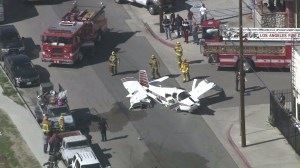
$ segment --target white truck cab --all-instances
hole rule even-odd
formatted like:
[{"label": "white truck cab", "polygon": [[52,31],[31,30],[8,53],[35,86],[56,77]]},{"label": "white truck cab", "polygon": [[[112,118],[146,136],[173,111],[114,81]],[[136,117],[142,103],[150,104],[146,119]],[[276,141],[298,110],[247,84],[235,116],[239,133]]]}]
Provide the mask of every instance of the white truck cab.
[{"label": "white truck cab", "polygon": [[60,133],[59,135],[62,139],[62,145],[60,149],[62,160],[68,168],[70,167],[75,168],[102,168],[99,166],[101,166],[99,161],[93,151],[89,144],[89,143],[85,135],[82,135],[80,131],[72,131],[68,132]]},{"label": "white truck cab", "polygon": [[100,162],[99,161],[95,155],[94,152],[83,152],[79,153],[76,153],[73,158],[72,161],[72,168],[101,168]]}]

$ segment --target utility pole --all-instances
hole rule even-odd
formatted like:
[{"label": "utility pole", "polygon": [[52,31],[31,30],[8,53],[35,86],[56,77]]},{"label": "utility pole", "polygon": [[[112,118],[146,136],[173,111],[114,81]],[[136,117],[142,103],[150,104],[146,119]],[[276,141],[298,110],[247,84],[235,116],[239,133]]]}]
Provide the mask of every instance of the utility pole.
[{"label": "utility pole", "polygon": [[239,63],[240,81],[240,125],[241,145],[242,147],[246,147],[246,141],[245,124],[245,103],[244,99],[245,87],[245,77],[243,65],[244,60],[243,51],[243,34],[242,13],[242,0],[239,0],[239,32],[240,50],[240,56]]},{"label": "utility pole", "polygon": [[163,1],[165,0],[159,0],[159,17],[160,29],[160,33],[164,33],[163,24],[162,26],[163,16]]}]

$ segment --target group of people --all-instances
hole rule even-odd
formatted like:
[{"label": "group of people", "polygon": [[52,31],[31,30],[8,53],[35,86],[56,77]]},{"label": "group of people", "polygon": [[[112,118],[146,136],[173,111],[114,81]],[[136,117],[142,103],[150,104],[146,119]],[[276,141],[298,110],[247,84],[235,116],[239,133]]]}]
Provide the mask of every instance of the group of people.
[{"label": "group of people", "polygon": [[[188,43],[189,41],[188,39],[189,35],[193,35],[193,43],[199,44],[198,31],[199,33],[199,27],[194,16],[194,13],[188,7],[187,12],[187,19],[183,19],[178,13],[176,17],[175,18],[175,13],[173,12],[172,11],[169,19],[167,15],[165,15],[163,20],[162,23],[166,37],[167,41],[168,39],[172,40],[172,33],[173,33],[177,34],[177,38],[184,37],[185,41],[184,42]],[[207,19],[207,9],[203,3],[199,11],[201,16],[200,20],[200,24],[204,21],[208,20]]]},{"label": "group of people", "polygon": [[[183,75],[183,82],[186,82],[190,80],[189,68],[189,64],[187,61],[187,59],[182,60],[183,50],[181,45],[180,42],[176,42],[176,44],[175,51],[178,65]],[[160,65],[159,61],[155,55],[153,53],[150,58],[149,63],[151,71],[151,77],[152,79],[156,79],[157,77],[161,77],[159,70]],[[112,76],[117,74],[117,66],[118,66],[120,61],[115,52],[116,51],[112,51],[112,53],[110,57],[109,58],[109,70]],[[105,137],[104,139],[106,139]],[[106,135],[105,136],[106,138]]]}]

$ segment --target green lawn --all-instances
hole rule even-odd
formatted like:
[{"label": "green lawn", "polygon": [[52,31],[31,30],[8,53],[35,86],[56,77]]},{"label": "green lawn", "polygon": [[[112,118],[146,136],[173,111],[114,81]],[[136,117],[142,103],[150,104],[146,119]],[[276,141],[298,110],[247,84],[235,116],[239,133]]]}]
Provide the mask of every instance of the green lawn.
[{"label": "green lawn", "polygon": [[[0,161],[0,167],[5,167],[2,165],[6,165],[9,168],[38,168],[42,167],[40,165],[32,153],[15,126],[11,121],[7,114],[0,109],[0,133],[1,131],[0,140],[0,158],[2,158]],[[2,159],[5,158],[6,160]],[[42,144],[41,147],[42,149]]]}]

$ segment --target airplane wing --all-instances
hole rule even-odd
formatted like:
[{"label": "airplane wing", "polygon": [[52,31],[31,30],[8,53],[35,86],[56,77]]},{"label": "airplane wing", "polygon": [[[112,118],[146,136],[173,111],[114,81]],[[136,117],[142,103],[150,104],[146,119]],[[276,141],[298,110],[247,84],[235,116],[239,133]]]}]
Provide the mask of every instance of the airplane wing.
[{"label": "airplane wing", "polygon": [[148,83],[154,85],[157,83],[159,83],[169,78],[169,76],[165,76],[151,81]]},{"label": "airplane wing", "polygon": [[121,80],[123,83],[123,85],[125,88],[129,93],[126,97],[130,98],[130,101],[131,107],[135,105],[136,104],[140,103],[147,98],[148,98],[147,92],[145,91],[143,87],[135,78],[131,77],[125,77],[127,78],[122,78]]},{"label": "airplane wing", "polygon": [[197,99],[202,95],[208,91],[216,86],[217,85],[213,82],[210,82],[205,79],[206,80],[203,80],[196,86],[197,79],[194,79],[192,89],[193,90],[189,92],[189,93],[193,99]]}]

